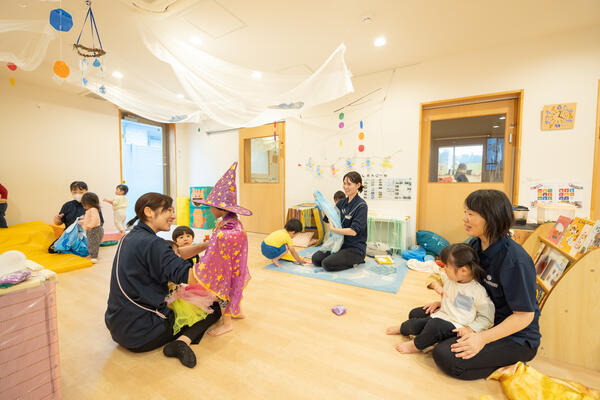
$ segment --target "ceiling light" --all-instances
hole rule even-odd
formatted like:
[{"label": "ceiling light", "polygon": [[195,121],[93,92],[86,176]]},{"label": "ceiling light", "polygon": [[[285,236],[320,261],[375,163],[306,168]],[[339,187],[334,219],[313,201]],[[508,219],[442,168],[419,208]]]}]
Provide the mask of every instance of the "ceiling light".
[{"label": "ceiling light", "polygon": [[123,78],[122,72],[121,74],[119,71],[114,71],[112,74],[112,76],[119,79]]},{"label": "ceiling light", "polygon": [[190,40],[192,44],[197,45],[201,45],[202,43],[202,42],[201,38],[197,36],[193,36]]},{"label": "ceiling light", "polygon": [[374,46],[379,47],[384,46],[387,42],[385,37],[383,36],[379,36],[381,37],[377,37],[374,41]]},{"label": "ceiling light", "polygon": [[252,77],[256,79],[261,79],[262,77],[262,73],[259,71],[255,71],[252,73]]},{"label": "ceiling light", "polygon": [[499,128],[499,125],[494,125],[493,127],[494,129]]},{"label": "ceiling light", "polygon": [[506,118],[506,116],[502,116],[498,118],[501,120],[505,120]]},{"label": "ceiling light", "polygon": [[177,98],[182,99],[184,98],[184,95],[180,93],[178,95],[177,93]]}]

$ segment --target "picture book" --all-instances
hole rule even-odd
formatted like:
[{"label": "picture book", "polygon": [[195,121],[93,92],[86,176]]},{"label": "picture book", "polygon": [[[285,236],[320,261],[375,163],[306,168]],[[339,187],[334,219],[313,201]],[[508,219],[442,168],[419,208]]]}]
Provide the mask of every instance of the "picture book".
[{"label": "picture book", "polygon": [[548,293],[548,290],[544,287],[543,282],[542,283],[539,279],[539,277],[536,281],[536,300],[538,304],[538,305],[542,304],[546,297]]},{"label": "picture book", "polygon": [[547,263],[539,277],[542,282],[546,288],[551,289],[558,280],[565,270],[569,262],[569,259],[561,254],[561,253],[551,248],[548,257]]},{"label": "picture book", "polygon": [[593,222],[582,218],[576,217],[567,228],[558,246],[566,253],[573,257],[577,255],[579,248],[593,227],[594,223]]},{"label": "picture book", "polygon": [[542,242],[541,242],[539,247],[536,253],[533,258],[534,264],[538,264],[537,263],[541,255],[545,249],[546,248],[546,244]]},{"label": "picture book", "polygon": [[547,239],[551,242],[558,245],[559,242],[563,236],[564,233],[568,227],[572,220],[565,216],[560,216],[556,222],[552,230],[548,236]]},{"label": "picture book", "polygon": [[595,222],[595,224],[587,236],[585,240],[579,249],[579,253],[582,254],[600,247],[600,220]]},{"label": "picture book", "polygon": [[543,244],[539,247],[544,250],[538,255],[536,254],[537,258],[535,261],[535,267],[536,273],[537,275],[541,275],[545,269],[549,261],[549,257],[550,253],[552,250],[551,248]]}]

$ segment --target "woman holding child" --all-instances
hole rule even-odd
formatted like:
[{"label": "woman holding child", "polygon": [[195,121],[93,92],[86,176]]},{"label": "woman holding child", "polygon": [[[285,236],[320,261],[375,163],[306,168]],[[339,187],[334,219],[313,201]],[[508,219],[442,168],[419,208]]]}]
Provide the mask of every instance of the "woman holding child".
[{"label": "woman holding child", "polygon": [[[331,227],[332,232],[344,235],[344,241],[340,250],[336,253],[318,251],[312,257],[312,261],[314,265],[323,267],[327,271],[339,271],[351,268],[357,264],[363,263],[366,253],[367,227],[367,220],[368,208],[367,203],[357,194],[363,191],[362,178],[358,172],[352,171],[346,174],[343,179],[343,187],[346,197],[336,203],[336,205],[340,212],[342,228],[337,228]],[[329,222],[325,216],[325,222]]]},{"label": "woman holding child", "polygon": [[468,242],[478,255],[480,265],[485,271],[483,285],[495,307],[494,323],[492,328],[477,333],[472,331],[440,342],[433,351],[433,357],[436,363],[446,374],[460,379],[469,380],[485,378],[497,368],[513,364],[519,361],[527,362],[534,358],[540,343],[540,335],[538,321],[540,312],[536,299],[536,274],[532,259],[522,247],[511,239],[508,232],[514,221],[512,206],[506,195],[499,190],[477,190],[469,195],[465,201],[465,210],[463,220],[466,233],[474,238]]}]

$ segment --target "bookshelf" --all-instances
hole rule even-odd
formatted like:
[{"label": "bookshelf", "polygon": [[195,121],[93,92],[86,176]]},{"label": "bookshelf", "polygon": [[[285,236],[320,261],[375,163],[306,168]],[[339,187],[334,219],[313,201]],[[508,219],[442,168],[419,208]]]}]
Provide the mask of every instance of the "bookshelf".
[{"label": "bookshelf", "polygon": [[539,322],[542,336],[540,348],[538,354],[548,358],[595,370],[600,370],[600,338],[598,334],[600,330],[600,302],[597,297],[600,289],[600,249],[592,250],[579,257],[573,257],[546,239],[555,223],[547,223],[538,227],[522,246],[528,253],[533,258],[542,243],[550,247],[569,259],[569,264],[540,304],[541,314]]}]

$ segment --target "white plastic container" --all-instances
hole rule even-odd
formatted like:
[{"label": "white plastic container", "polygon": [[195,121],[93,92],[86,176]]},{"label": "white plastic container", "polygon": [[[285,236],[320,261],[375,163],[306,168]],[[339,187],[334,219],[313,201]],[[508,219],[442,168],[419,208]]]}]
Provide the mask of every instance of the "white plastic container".
[{"label": "white plastic container", "polygon": [[575,205],[563,203],[555,204],[549,203],[551,204],[538,203],[537,208],[537,222],[540,224],[550,221],[556,221],[560,216],[564,216],[568,217],[572,219],[575,217],[576,207]]}]

